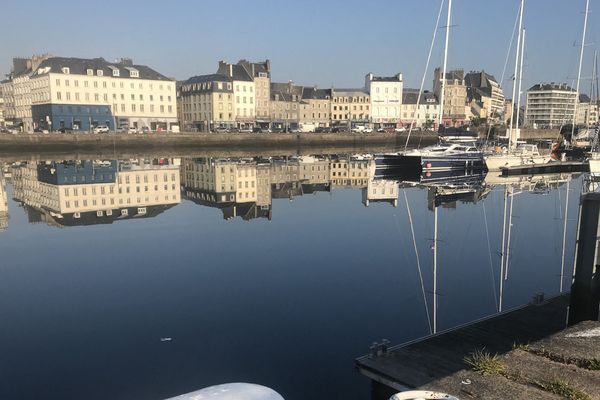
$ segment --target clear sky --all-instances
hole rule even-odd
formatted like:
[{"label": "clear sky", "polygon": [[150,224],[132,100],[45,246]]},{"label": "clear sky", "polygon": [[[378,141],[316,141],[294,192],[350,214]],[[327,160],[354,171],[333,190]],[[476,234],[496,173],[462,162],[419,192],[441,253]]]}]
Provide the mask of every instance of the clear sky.
[{"label": "clear sky", "polygon": [[[14,1],[3,4],[3,21],[0,25],[0,74],[8,73],[13,56],[28,56],[45,52],[55,55],[79,57],[102,57],[111,60],[121,57],[132,57],[135,63],[149,65],[167,76],[182,79],[195,75],[215,72],[219,59],[234,62],[242,58],[253,60],[271,59],[273,80],[325,87],[361,87],[366,73],[389,75],[399,72],[404,74],[405,86],[418,87],[423,71],[440,0],[295,0],[154,1],[124,1],[106,0],[99,2],[60,0],[51,1],[31,0],[25,5]],[[539,82],[572,82],[576,75],[585,0],[526,0],[525,26],[527,30],[526,60],[524,86]],[[451,31],[449,67],[470,70],[484,69],[500,79],[518,7],[518,0],[454,0],[453,27]],[[582,91],[589,92],[593,50],[600,46],[600,19],[594,17],[594,11],[600,11],[600,0],[591,0],[586,56],[583,72]],[[431,68],[442,63],[443,30],[439,30]],[[510,97],[509,79],[513,69],[510,61],[503,86]],[[431,87],[432,71],[427,76],[426,88]]]}]

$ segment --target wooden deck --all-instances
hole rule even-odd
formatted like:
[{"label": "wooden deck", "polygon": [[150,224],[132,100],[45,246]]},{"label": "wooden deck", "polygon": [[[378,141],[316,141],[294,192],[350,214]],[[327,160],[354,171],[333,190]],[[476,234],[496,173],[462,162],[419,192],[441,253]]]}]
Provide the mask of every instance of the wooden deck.
[{"label": "wooden deck", "polygon": [[491,353],[505,354],[511,351],[515,343],[532,343],[565,329],[569,299],[568,294],[548,300],[538,305],[530,305],[481,320],[477,322],[403,345],[392,347],[381,355],[366,355],[355,360],[356,366],[361,373],[375,381],[400,391],[417,388],[430,389],[432,383],[466,369],[464,358],[476,350],[484,349]]}]

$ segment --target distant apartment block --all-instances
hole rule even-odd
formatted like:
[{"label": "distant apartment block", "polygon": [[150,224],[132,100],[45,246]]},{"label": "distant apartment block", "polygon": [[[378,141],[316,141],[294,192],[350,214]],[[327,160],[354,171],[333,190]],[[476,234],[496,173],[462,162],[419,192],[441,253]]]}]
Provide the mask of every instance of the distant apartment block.
[{"label": "distant apartment block", "polygon": [[374,124],[375,128],[396,127],[401,122],[402,116],[401,108],[403,97],[403,83],[402,74],[400,73],[390,77],[384,77],[376,76],[370,73],[365,76],[365,86],[366,90],[370,95],[370,110],[371,120]]},{"label": "distant apartment block", "polygon": [[577,100],[577,94],[575,90],[566,84],[544,83],[533,85],[527,92],[526,106],[525,113],[525,123],[529,126],[535,128],[543,128],[552,129],[559,128],[563,125],[572,122],[575,109],[575,104]]}]

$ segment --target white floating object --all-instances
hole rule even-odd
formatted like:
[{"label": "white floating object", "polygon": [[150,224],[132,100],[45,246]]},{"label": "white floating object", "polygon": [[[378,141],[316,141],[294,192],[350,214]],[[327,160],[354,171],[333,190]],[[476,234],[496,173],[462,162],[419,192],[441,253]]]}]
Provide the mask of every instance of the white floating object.
[{"label": "white floating object", "polygon": [[283,397],[273,390],[267,387],[259,385],[246,383],[229,383],[210,387],[168,399],[165,400],[203,400],[207,399],[214,400],[284,400]]},{"label": "white floating object", "polygon": [[407,391],[394,394],[389,400],[435,400],[439,399],[452,400],[459,400],[458,398],[444,393],[439,392],[427,391]]},{"label": "white floating object", "polygon": [[172,341],[172,338],[170,337],[161,337],[160,340],[162,342]]}]

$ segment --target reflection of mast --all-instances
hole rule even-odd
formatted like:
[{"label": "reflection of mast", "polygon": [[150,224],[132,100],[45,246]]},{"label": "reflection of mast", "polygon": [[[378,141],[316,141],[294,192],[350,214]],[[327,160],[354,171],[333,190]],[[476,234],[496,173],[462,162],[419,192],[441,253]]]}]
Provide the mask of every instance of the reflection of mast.
[{"label": "reflection of mast", "polygon": [[567,181],[566,192],[565,208],[564,219],[563,237],[562,246],[561,270],[560,275],[560,293],[564,292],[563,291],[563,281],[564,275],[565,255],[566,239],[567,223],[568,216],[569,194],[569,190],[570,180]]},{"label": "reflection of mast", "polygon": [[506,224],[508,192],[508,186],[506,186],[504,194],[504,205],[503,220],[502,241],[500,270],[499,291],[499,307],[498,311],[502,311],[503,292],[504,270],[505,247],[506,231]]},{"label": "reflection of mast", "polygon": [[514,198],[514,188],[510,195],[510,207],[508,225],[508,233],[507,238],[506,253],[504,273],[504,280],[508,279],[508,269],[510,253],[510,247],[512,228],[512,217]]},{"label": "reflection of mast", "polygon": [[437,254],[438,220],[438,209],[436,206],[434,209],[434,226],[433,251],[433,334],[437,333]]}]

